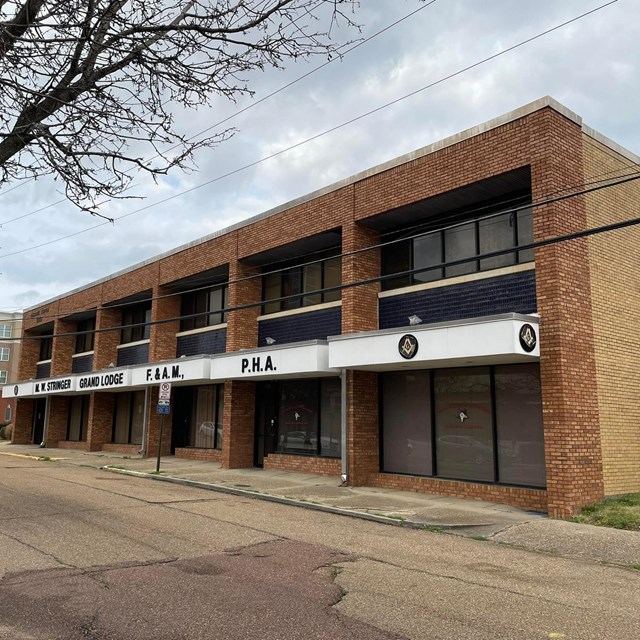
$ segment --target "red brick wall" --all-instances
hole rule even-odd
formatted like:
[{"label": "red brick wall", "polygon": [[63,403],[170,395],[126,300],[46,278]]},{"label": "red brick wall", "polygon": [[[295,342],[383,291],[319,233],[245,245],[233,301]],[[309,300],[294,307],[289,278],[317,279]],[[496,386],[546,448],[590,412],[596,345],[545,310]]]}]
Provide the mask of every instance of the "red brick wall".
[{"label": "red brick wall", "polygon": [[[152,324],[150,328],[150,339],[149,358],[150,362],[172,359],[176,357],[176,351],[177,341],[176,334],[179,330],[180,322],[176,320],[171,322],[164,322],[160,324]],[[153,290],[152,312],[151,316],[152,322],[180,317],[181,295],[171,295],[171,290],[164,287],[155,286]]]},{"label": "red brick wall", "polygon": [[349,400],[347,408],[348,430],[348,483],[354,486],[367,485],[371,475],[380,471],[379,448],[378,380],[378,376],[375,372],[355,371],[349,371],[347,384]]},{"label": "red brick wall", "polygon": [[341,472],[341,463],[340,459],[291,455],[277,454],[272,453],[264,459],[264,468],[270,470],[276,470],[306,473],[310,473],[327,476],[340,476]]},{"label": "red brick wall", "polygon": [[13,428],[12,442],[16,444],[31,444],[32,438],[33,414],[36,400],[24,398],[18,398],[16,404],[16,410]]},{"label": "red brick wall", "polygon": [[[98,309],[96,316],[96,331],[94,343],[94,359],[93,366],[94,370],[99,370],[107,368],[110,363],[117,364],[117,346],[120,342],[120,330],[122,313],[120,308],[109,308],[107,309]],[[114,329],[110,331],[104,329]]]},{"label": "red brick wall", "polygon": [[53,338],[52,348],[51,377],[55,376],[66,375],[70,373],[72,368],[72,356],[75,350],[75,336],[62,334],[71,334],[76,331],[77,323],[73,321],[66,321],[61,319],[57,319],[54,324],[54,336],[61,336]]},{"label": "red brick wall", "polygon": [[175,448],[175,454],[176,458],[219,463],[222,461],[222,450],[191,448]]},{"label": "red brick wall", "polygon": [[54,395],[49,397],[49,408],[48,425],[46,429],[46,447],[57,447],[59,441],[66,440],[69,405],[69,398],[64,396],[56,396]]},{"label": "red brick wall", "polygon": [[102,450],[104,444],[111,441],[113,425],[114,393],[92,393],[90,398],[87,434],[88,451],[98,451]]},{"label": "red brick wall", "polygon": [[255,400],[255,382],[227,381],[224,386],[223,436],[222,461],[224,468],[246,468],[254,466]]}]

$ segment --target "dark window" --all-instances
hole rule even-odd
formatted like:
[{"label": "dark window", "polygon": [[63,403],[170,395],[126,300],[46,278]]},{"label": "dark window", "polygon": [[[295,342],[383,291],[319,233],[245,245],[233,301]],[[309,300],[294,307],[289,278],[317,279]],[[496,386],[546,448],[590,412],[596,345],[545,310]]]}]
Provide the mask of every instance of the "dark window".
[{"label": "dark window", "polygon": [[224,396],[224,384],[206,385],[195,387],[192,408],[191,430],[189,436],[189,446],[199,448],[222,449],[222,439]]},{"label": "dark window", "polygon": [[87,319],[77,322],[77,330],[78,334],[76,337],[75,353],[81,353],[93,351],[94,347],[95,325],[95,317]]},{"label": "dark window", "polygon": [[52,345],[53,341],[52,332],[47,334],[43,334],[40,339],[39,356],[39,361],[51,360],[52,354]]},{"label": "dark window", "polygon": [[455,479],[541,487],[545,486],[545,469],[539,364],[514,364],[491,367],[473,367],[430,371],[393,372],[382,374],[382,423],[381,428],[382,450],[382,469],[387,472],[435,476]]},{"label": "dark window", "polygon": [[428,371],[415,371],[410,373],[396,372],[385,374],[382,380],[383,434],[383,467],[384,471],[422,475],[432,475],[431,413],[429,388],[430,380]]},{"label": "dark window", "polygon": [[67,436],[67,440],[72,441],[86,441],[88,420],[90,396],[84,395],[70,398],[68,418]]},{"label": "dark window", "polygon": [[142,303],[125,307],[122,312],[122,319],[121,344],[123,344],[148,339],[150,335],[151,307],[151,301],[146,301]]},{"label": "dark window", "polygon": [[324,378],[322,379],[294,380],[285,380],[280,383],[280,390],[278,420],[277,452],[328,457],[341,457],[341,387],[339,378]]},{"label": "dark window", "polygon": [[[288,266],[291,264],[271,265],[265,270],[277,272],[263,275],[263,313],[267,314],[285,310],[294,309],[341,300],[341,290],[326,291],[322,289],[339,286],[341,282],[341,258],[334,256],[313,264],[296,266]],[[290,297],[286,300],[276,300],[282,297]]]},{"label": "dark window", "polygon": [[223,311],[228,305],[228,286],[219,286],[209,289],[182,294],[181,303],[181,314],[182,318],[180,327],[181,331],[185,331],[212,326],[223,323],[227,321],[227,313]]},{"label": "dark window", "polygon": [[112,442],[119,444],[141,444],[144,422],[145,391],[133,391],[135,392],[117,393],[115,399],[115,404]]},{"label": "dark window", "polygon": [[[425,269],[417,273],[387,279],[382,282],[382,290],[389,290],[451,277],[499,268],[519,263],[530,262],[534,259],[533,250],[515,251],[490,258],[479,258],[484,254],[513,248],[533,242],[533,232],[531,208],[525,208],[518,211],[506,213],[485,220],[475,219],[451,228],[438,229],[436,222],[424,227],[425,235],[410,239],[393,242],[382,247],[382,275],[386,276],[416,269]],[[383,241],[398,240],[401,234],[406,235],[410,232],[395,232],[384,237]],[[475,258],[459,264],[445,267],[437,266],[445,262],[464,260],[468,258]],[[453,223],[452,215],[445,224],[441,223],[443,227]],[[484,210],[483,217],[489,213]],[[458,214],[458,219],[464,215]]]}]

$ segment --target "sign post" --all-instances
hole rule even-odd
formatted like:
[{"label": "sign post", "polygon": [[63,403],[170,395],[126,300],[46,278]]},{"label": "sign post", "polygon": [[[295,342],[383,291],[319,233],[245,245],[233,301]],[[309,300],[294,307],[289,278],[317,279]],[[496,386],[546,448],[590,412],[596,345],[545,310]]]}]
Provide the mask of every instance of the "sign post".
[{"label": "sign post", "polygon": [[156,473],[160,473],[160,463],[162,447],[162,440],[164,425],[164,416],[169,414],[170,408],[171,383],[164,382],[159,385],[159,392],[157,408],[157,412],[161,417],[156,466]]}]

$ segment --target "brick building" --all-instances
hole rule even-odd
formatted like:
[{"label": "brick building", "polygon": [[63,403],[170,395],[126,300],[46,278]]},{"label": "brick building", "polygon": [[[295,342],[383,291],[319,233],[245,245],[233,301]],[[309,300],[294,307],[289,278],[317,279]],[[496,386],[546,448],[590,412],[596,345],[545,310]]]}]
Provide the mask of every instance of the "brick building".
[{"label": "brick building", "polygon": [[557,198],[626,175],[639,158],[583,124],[580,117],[549,97],[396,159],[27,310],[19,382],[4,392],[18,398],[14,442],[156,455],[161,421],[156,411],[160,383],[172,382],[171,412],[164,421],[162,453],[221,462],[227,468],[258,466],[342,476],[346,483],[440,493],[502,502],[563,516],[607,495],[640,490],[640,383],[636,372],[638,361],[640,230],[635,227],[532,248],[533,243],[633,217],[639,193],[637,181],[578,196]]},{"label": "brick building", "polygon": [[[22,313],[0,311],[0,387],[14,383],[18,380],[18,373],[20,346],[19,340],[22,330]],[[12,394],[0,398],[0,423],[5,424],[11,423],[15,414],[16,400]]]}]

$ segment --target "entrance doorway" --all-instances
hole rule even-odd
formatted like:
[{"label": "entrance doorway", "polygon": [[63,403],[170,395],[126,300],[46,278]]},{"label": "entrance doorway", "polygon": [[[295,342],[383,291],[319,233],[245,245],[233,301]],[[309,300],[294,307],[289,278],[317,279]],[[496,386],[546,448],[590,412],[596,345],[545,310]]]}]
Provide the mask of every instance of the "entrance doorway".
[{"label": "entrance doorway", "polygon": [[37,398],[35,402],[32,427],[32,444],[40,444],[43,442],[45,421],[46,416],[47,398]]},{"label": "entrance doorway", "polygon": [[267,382],[263,383],[258,383],[256,387],[256,412],[255,445],[254,462],[255,466],[262,467],[264,463],[264,458],[275,451],[277,446],[279,387],[278,382]]}]

